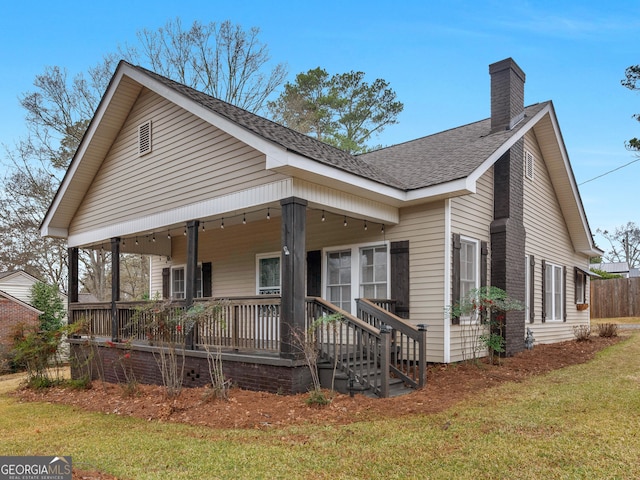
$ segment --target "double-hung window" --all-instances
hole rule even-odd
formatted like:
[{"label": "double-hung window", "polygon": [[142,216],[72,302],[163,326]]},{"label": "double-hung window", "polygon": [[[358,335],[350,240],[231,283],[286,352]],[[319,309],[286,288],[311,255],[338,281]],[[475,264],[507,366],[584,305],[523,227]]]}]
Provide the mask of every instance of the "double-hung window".
[{"label": "double-hung window", "polygon": [[472,290],[479,288],[479,245],[478,241],[462,237],[460,242],[461,246],[460,255],[460,299],[469,298],[469,295]]},{"label": "double-hung window", "polygon": [[[171,297],[174,299],[184,299],[186,295],[186,268],[183,266],[171,267]],[[198,264],[196,272],[196,290],[194,293],[195,298],[202,298],[203,294],[202,281],[202,265]]]},{"label": "double-hung window", "polygon": [[546,263],[545,270],[545,304],[546,320],[563,320],[563,271],[562,267],[554,264]]},{"label": "double-hung window", "polygon": [[375,245],[358,245],[339,248],[325,251],[324,261],[326,274],[324,278],[326,297],[328,301],[351,313],[355,311],[355,298],[382,299],[388,299],[389,293],[389,257],[387,244],[377,244]]}]

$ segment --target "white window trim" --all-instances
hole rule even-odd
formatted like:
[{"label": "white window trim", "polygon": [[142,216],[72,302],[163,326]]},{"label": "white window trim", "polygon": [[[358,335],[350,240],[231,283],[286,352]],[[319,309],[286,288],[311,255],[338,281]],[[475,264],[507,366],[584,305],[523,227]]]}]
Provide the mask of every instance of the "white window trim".
[{"label": "white window trim", "polygon": [[[545,304],[546,314],[546,321],[555,322],[564,322],[564,305],[563,278],[562,280],[563,266],[549,262],[547,262],[545,268],[546,269],[553,268],[551,277],[552,281],[551,295],[552,301],[549,309]],[[559,318],[555,318],[555,308],[556,288],[559,287],[560,299],[560,313]],[[555,269],[560,269],[560,286],[555,285]],[[545,291],[545,302],[548,302],[548,293]],[[545,278],[545,289],[547,289],[547,284],[548,280]],[[546,277],[546,270],[545,271],[545,275]]]},{"label": "white window trim", "polygon": [[351,285],[352,289],[351,312],[355,317],[356,311],[356,304],[355,299],[360,297],[360,274],[359,253],[362,248],[385,246],[387,250],[387,286],[388,292],[391,292],[390,259],[390,241],[384,241],[382,242],[370,242],[354,244],[326,247],[322,249],[322,294],[324,299],[328,300],[327,283],[327,254],[333,252],[340,251],[351,250]]},{"label": "white window trim", "polygon": [[256,295],[260,295],[260,259],[279,258],[280,274],[280,284],[279,288],[282,292],[282,257],[280,251],[271,252],[256,254],[255,273],[255,285]]},{"label": "white window trim", "polygon": [[576,305],[582,305],[587,304],[587,286],[588,282],[587,281],[588,277],[586,273],[582,271],[577,270],[574,275],[574,293],[577,289],[578,285],[578,277],[582,278],[582,299],[574,298]]},{"label": "white window trim", "polygon": [[[461,247],[462,249],[462,243],[469,243],[474,244],[475,258],[475,284],[474,289],[480,288],[481,252],[480,250],[481,246],[480,240],[474,238],[461,235],[460,237]],[[471,315],[460,316],[460,324],[477,324],[481,320],[476,316],[475,320],[471,320]],[[460,299],[462,300],[464,296],[462,292],[462,285],[460,285]],[[462,267],[462,258],[460,258],[460,270]],[[462,272],[460,272],[460,283],[462,280]]]},{"label": "white window trim", "polygon": [[[186,284],[187,280],[186,275],[186,264],[178,264],[170,266],[170,298],[178,300],[183,300],[186,296]],[[174,270],[178,270],[183,268],[185,275],[185,296],[181,298],[177,298],[174,293],[174,287],[173,274]],[[200,291],[203,293],[202,262],[198,262],[197,267],[199,267],[201,272],[200,277]],[[194,294],[196,298],[203,298],[201,297],[197,297],[197,290]]]}]

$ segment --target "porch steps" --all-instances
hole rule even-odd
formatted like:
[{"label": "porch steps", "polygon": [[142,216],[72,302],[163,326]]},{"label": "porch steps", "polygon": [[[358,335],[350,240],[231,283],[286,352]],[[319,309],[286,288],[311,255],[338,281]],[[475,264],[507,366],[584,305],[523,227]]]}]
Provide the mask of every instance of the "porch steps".
[{"label": "porch steps", "polygon": [[[369,397],[378,398],[378,396],[371,388],[356,381],[354,381],[350,388],[350,380],[348,374],[342,371],[340,361],[333,380],[333,389],[338,392],[344,394],[349,394],[352,392],[355,394],[362,394]],[[332,378],[334,374],[334,367],[333,362],[328,361],[318,362],[318,369],[321,384],[323,388],[331,389],[332,385]],[[392,377],[389,381],[389,397],[395,397],[405,395],[412,392],[413,389],[405,385],[401,379]],[[369,370],[374,374],[380,375],[380,369],[376,366],[372,365]],[[342,368],[348,368],[343,362]]]}]

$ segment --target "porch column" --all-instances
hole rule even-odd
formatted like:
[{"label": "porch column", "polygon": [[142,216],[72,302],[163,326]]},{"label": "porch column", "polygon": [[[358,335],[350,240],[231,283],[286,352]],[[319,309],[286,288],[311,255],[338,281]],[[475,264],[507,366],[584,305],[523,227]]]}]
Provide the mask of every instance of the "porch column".
[{"label": "porch column", "polygon": [[280,334],[281,345],[280,350],[280,357],[295,359],[303,357],[302,346],[297,344],[296,336],[304,335],[305,325],[305,285],[306,231],[306,213],[307,201],[296,197],[291,197],[281,200],[282,211],[281,224],[281,248],[282,268],[281,291]]},{"label": "porch column", "polygon": [[112,328],[112,341],[117,342],[119,338],[118,319],[118,314],[116,302],[120,300],[120,238],[111,238],[112,275],[111,288],[111,306]]},{"label": "porch column", "polygon": [[78,268],[79,260],[79,252],[77,247],[70,247],[68,250],[68,270],[69,268],[68,277],[68,304],[77,303],[79,298],[79,272]]},{"label": "porch column", "polygon": [[[189,309],[193,304],[197,289],[196,280],[197,282],[198,243],[198,236],[199,220],[192,220],[187,223],[187,260],[185,276],[185,308]],[[194,350],[195,343],[195,328],[186,332],[185,347]]]}]

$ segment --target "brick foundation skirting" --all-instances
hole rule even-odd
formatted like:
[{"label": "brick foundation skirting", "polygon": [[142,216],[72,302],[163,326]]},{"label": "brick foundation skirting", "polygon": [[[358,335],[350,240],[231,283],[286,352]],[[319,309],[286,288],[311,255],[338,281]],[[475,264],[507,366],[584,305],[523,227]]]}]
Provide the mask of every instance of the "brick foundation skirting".
[{"label": "brick foundation skirting", "polygon": [[[70,339],[71,374],[73,379],[79,379],[88,375],[92,380],[104,380],[111,383],[126,383],[125,366],[132,371],[136,381],[140,383],[162,385],[162,374],[159,366],[160,348],[143,345],[136,345],[129,349],[123,344],[116,344],[110,347],[108,342],[100,341],[91,343],[82,339]],[[275,356],[228,353],[224,352],[222,358],[223,371],[226,379],[230,380],[233,385],[244,389],[286,394],[306,393],[311,386],[311,378],[308,366],[302,361],[283,359]],[[184,359],[185,363],[183,387],[202,387],[211,383],[206,352],[185,350]],[[181,350],[178,350],[178,359],[181,366],[182,359]]]}]

